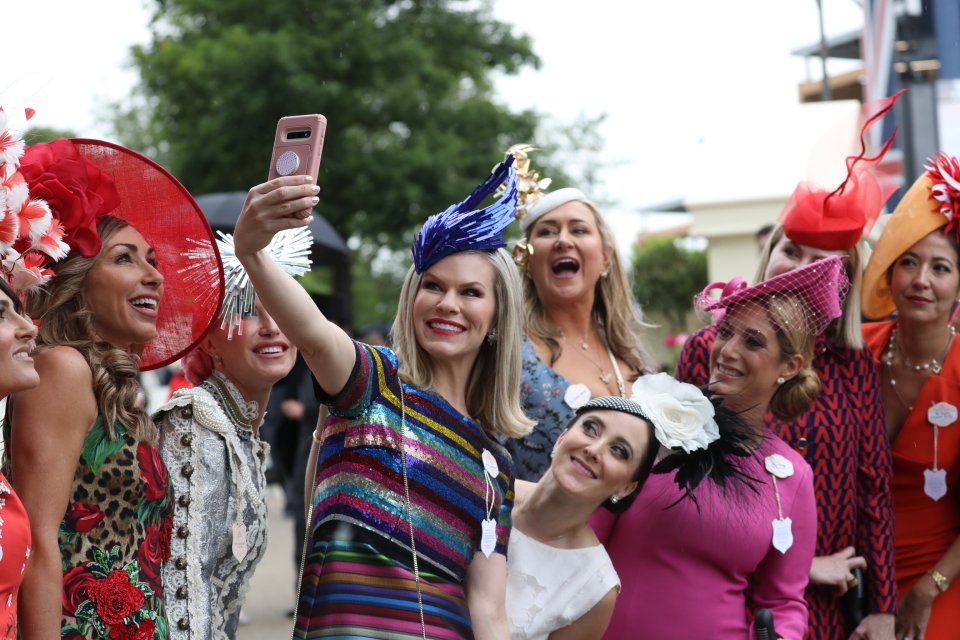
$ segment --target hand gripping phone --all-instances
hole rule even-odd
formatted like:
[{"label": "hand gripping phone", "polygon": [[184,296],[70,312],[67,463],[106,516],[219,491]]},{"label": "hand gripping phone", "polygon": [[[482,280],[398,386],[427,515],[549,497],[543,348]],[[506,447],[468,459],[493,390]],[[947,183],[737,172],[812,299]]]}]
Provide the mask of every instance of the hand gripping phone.
[{"label": "hand gripping phone", "polygon": [[778,637],[774,628],[773,615],[769,609],[760,609],[756,614],[754,622],[756,635],[757,640],[777,640]]},{"label": "hand gripping phone", "polygon": [[310,175],[317,180],[326,126],[326,118],[319,114],[285,116],[278,121],[273,148],[268,180],[283,176]]}]

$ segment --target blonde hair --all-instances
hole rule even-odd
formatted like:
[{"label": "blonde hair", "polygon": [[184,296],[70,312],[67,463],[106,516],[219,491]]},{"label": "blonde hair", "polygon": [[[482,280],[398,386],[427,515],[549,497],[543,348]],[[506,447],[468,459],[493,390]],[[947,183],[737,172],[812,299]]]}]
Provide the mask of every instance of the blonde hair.
[{"label": "blonde hair", "polygon": [[788,295],[765,299],[765,304],[768,316],[775,329],[781,353],[781,362],[797,354],[803,358],[803,363],[797,375],[779,385],[770,401],[769,408],[779,418],[789,421],[795,419],[808,408],[820,391],[820,380],[812,365],[815,347],[816,337],[807,330],[803,305],[797,298]]},{"label": "blonde hair", "polygon": [[[845,298],[841,317],[831,322],[824,335],[837,346],[849,349],[860,349],[864,347],[861,323],[861,293],[863,276],[864,258],[867,254],[863,239],[846,251],[847,258],[844,262],[844,267],[850,282],[850,287]],[[770,233],[760,257],[758,268],[755,277],[755,284],[766,279],[766,273],[774,246],[782,239],[785,234],[783,225],[779,222]]]},{"label": "blonde hair", "polygon": [[116,438],[115,422],[120,422],[137,441],[154,443],[156,439],[156,427],[138,401],[140,385],[137,379],[139,357],[98,339],[95,332],[93,315],[87,304],[85,286],[86,275],[102,254],[110,237],[130,224],[113,216],[104,216],[96,227],[102,242],[101,253],[94,257],[85,257],[77,251],[72,252],[66,259],[54,265],[55,276],[44,289],[30,297],[27,302],[28,314],[41,320],[38,343],[41,347],[64,346],[73,347],[83,355],[93,373],[93,390],[99,411],[111,438]]},{"label": "blonde hair", "polygon": [[[600,234],[603,246],[609,257],[608,274],[599,279],[595,288],[594,317],[610,350],[632,368],[637,376],[648,370],[645,360],[646,354],[641,341],[644,325],[638,314],[638,306],[633,297],[624,267],[615,243],[612,231],[595,204],[586,200],[577,200],[591,211]],[[561,355],[562,348],[558,340],[560,334],[559,329],[547,320],[543,303],[538,294],[536,285],[524,266],[523,290],[524,294],[524,325],[526,334],[548,345],[551,353],[551,367]],[[536,221],[525,232],[526,243],[530,243],[532,234],[537,225]]]},{"label": "blonde hair", "polygon": [[[520,341],[521,296],[519,275],[509,254],[501,249],[494,252],[475,252],[488,258],[495,270],[495,286],[496,316],[492,327],[497,333],[493,343],[484,340],[470,374],[466,392],[467,410],[488,432],[513,438],[523,436],[533,428],[534,423],[524,415],[520,405],[521,354]],[[399,361],[399,374],[405,382],[422,389],[433,388],[433,373],[428,355],[417,342],[414,331],[413,308],[422,277],[412,266],[406,274],[401,291],[396,318],[391,331],[392,344]]]}]

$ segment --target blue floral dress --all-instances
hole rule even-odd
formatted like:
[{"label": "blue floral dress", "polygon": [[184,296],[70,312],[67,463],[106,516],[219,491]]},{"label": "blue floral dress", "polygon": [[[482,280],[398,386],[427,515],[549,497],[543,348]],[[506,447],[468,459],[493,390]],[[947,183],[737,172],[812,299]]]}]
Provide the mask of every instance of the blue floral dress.
[{"label": "blue floral dress", "polygon": [[550,464],[550,453],[556,439],[574,417],[574,410],[563,401],[566,390],[572,383],[558,374],[540,359],[531,341],[524,334],[522,341],[521,407],[526,415],[537,423],[534,429],[527,435],[521,438],[507,440],[503,443],[513,458],[517,478],[530,481],[538,481]]}]

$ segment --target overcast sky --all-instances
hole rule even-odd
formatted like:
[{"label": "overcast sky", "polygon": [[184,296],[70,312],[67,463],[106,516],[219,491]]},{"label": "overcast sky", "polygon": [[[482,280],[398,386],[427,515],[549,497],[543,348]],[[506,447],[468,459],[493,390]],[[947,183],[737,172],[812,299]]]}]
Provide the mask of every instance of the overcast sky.
[{"label": "overcast sky", "polygon": [[[688,162],[702,146],[733,131],[761,131],[797,103],[797,83],[805,77],[805,63],[789,51],[818,40],[817,0],[494,0],[495,16],[531,36],[543,66],[498,81],[499,99],[514,108],[533,108],[549,114],[553,123],[571,122],[581,114],[591,117],[606,113],[605,144],[600,161],[607,164],[594,198],[612,201],[623,211],[682,196],[688,183],[697,179]],[[4,45],[8,61],[0,78],[0,102],[10,113],[28,105],[38,112],[31,124],[71,129],[88,137],[110,137],[110,124],[103,118],[104,106],[127,95],[137,78],[129,68],[130,45],[148,41],[148,13],[141,0],[5,0],[3,9]],[[827,34],[834,35],[859,28],[863,17],[857,0],[823,0]]]}]

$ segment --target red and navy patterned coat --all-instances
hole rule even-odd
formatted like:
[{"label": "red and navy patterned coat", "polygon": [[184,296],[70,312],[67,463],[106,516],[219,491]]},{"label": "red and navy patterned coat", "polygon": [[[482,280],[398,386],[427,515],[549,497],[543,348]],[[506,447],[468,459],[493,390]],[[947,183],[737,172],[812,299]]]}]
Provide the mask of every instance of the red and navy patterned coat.
[{"label": "red and navy patterned coat", "polygon": [[[811,406],[794,422],[783,422],[768,412],[766,421],[773,431],[802,455],[813,470],[818,516],[817,556],[832,555],[851,545],[868,562],[869,613],[895,613],[897,598],[894,565],[894,525],[890,487],[892,463],[886,432],[878,373],[870,353],[865,349],[854,350],[838,347],[821,335],[817,340],[814,367],[821,381],[821,391]],[[810,620],[808,637],[820,640],[846,639],[838,598],[832,587],[810,585],[807,590]],[[692,334],[683,347],[675,375],[679,380],[698,385],[709,382],[709,353],[716,336],[715,326],[707,326]]]}]

